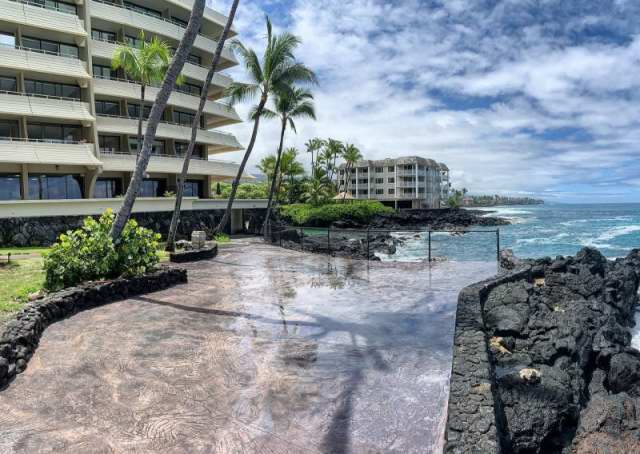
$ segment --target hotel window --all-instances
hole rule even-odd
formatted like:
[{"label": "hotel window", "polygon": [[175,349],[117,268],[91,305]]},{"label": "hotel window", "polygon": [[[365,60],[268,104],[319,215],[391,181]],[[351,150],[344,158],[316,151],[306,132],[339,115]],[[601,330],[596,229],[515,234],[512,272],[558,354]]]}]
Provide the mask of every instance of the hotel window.
[{"label": "hotel window", "polygon": [[29,123],[27,129],[29,139],[36,139],[63,143],[74,142],[79,142],[82,138],[82,129],[80,126],[72,125],[50,124],[44,123]]},{"label": "hotel window", "polygon": [[201,65],[201,57],[198,56],[193,54],[189,54],[187,57],[187,62],[192,63],[197,65]]},{"label": "hotel window", "polygon": [[2,32],[0,32],[0,45],[8,47],[15,47],[16,45],[16,40],[14,35],[10,33]]},{"label": "hotel window", "polygon": [[360,173],[367,174],[368,172],[368,168],[360,168],[359,171]]},{"label": "hotel window", "polygon": [[95,105],[96,109],[96,113],[102,115],[107,115],[120,116],[120,106],[118,102],[108,101],[96,100]]},{"label": "hotel window", "polygon": [[420,176],[419,174],[418,179],[419,182],[424,182],[425,180],[425,176]]},{"label": "hotel window", "polygon": [[79,50],[77,46],[32,37],[22,36],[22,45],[27,48],[33,49],[68,57],[79,58]]},{"label": "hotel window", "polygon": [[352,185],[355,185],[356,183],[356,179],[352,179],[351,182]]},{"label": "hotel window", "polygon": [[31,94],[43,95],[50,96],[70,98],[80,100],[81,96],[81,90],[79,86],[74,85],[57,83],[35,80],[25,79],[25,92]]},{"label": "hotel window", "polygon": [[389,166],[388,168],[388,172],[394,172],[395,170],[394,166]]},{"label": "hotel window", "polygon": [[197,197],[202,198],[202,181],[194,180],[187,180],[184,185],[184,197]]},{"label": "hotel window", "polygon": [[[191,126],[195,118],[195,114],[190,113],[181,111],[174,110],[173,115],[173,122],[176,123],[187,126]],[[202,115],[200,118],[200,127],[203,128],[204,126],[204,118]]]},{"label": "hotel window", "polygon": [[110,153],[120,152],[120,137],[118,136],[99,135],[98,140],[99,138],[99,148],[101,152]]},{"label": "hotel window", "polygon": [[116,33],[97,29],[92,29],[92,38],[96,40],[105,41],[116,42],[117,38]]},{"label": "hotel window", "polygon": [[376,173],[382,173],[384,172],[384,168],[382,167],[376,167],[375,170]]},{"label": "hotel window", "polygon": [[384,182],[384,178],[376,178],[375,181],[376,184],[383,184]]},{"label": "hotel window", "polygon": [[412,194],[414,193],[414,189],[412,188],[403,188],[403,194]]},{"label": "hotel window", "polygon": [[[182,142],[176,141],[174,149],[175,155],[181,157],[185,156],[189,145],[187,142]],[[199,144],[196,144],[192,153],[192,157],[202,158],[204,154],[203,153],[203,146]]]},{"label": "hotel window", "polygon": [[[128,116],[131,118],[139,118],[140,112],[140,105],[138,104],[132,104],[130,102],[127,106]],[[147,105],[144,106],[143,117],[144,119],[148,119],[151,111],[151,106]]]},{"label": "hotel window", "polygon": [[19,124],[17,120],[0,120],[0,137],[5,138],[19,138],[20,136],[19,128]]},{"label": "hotel window", "polygon": [[56,0],[30,0],[28,2],[47,9],[50,9],[69,14],[77,15],[77,7],[73,4]]},{"label": "hotel window", "polygon": [[368,190],[364,189],[360,189],[362,190],[359,190],[359,194],[362,195],[366,195],[368,194]]},{"label": "hotel window", "polygon": [[124,1],[124,5],[127,9],[143,14],[157,17],[162,19],[162,12],[151,8],[145,7],[126,1]]},{"label": "hotel window", "polygon": [[32,175],[29,175],[29,198],[32,200],[72,199],[82,199],[82,177],[75,175]]},{"label": "hotel window", "polygon": [[0,174],[0,200],[17,200],[21,199],[21,182],[20,175],[14,174]]},{"label": "hotel window", "polygon": [[121,179],[115,178],[98,178],[95,185],[94,196],[96,198],[104,199],[113,198],[122,195],[122,188]]},{"label": "hotel window", "polygon": [[395,190],[394,188],[390,188],[389,190],[388,188],[388,194],[392,195],[395,194]]},{"label": "hotel window", "polygon": [[368,179],[364,178],[365,179],[360,179],[358,180],[359,184],[368,184]]},{"label": "hotel window", "polygon": [[384,194],[384,190],[382,189],[376,189],[376,195],[382,195]]},{"label": "hotel window", "polygon": [[[162,140],[154,140],[152,148],[152,155],[165,155],[165,142]],[[131,137],[129,140],[129,149],[132,154],[138,154],[138,142],[137,138]]]},{"label": "hotel window", "polygon": [[418,192],[421,193],[425,193],[425,188],[421,187],[419,189],[418,187]]},{"label": "hotel window", "polygon": [[183,83],[182,85],[178,86],[175,87],[176,90],[180,92],[196,96],[200,96],[201,94],[201,87],[197,85],[188,83]]},{"label": "hotel window", "polygon": [[110,66],[108,66],[93,64],[93,73],[94,77],[104,79],[117,79],[117,71],[113,70]]},{"label": "hotel window", "polygon": [[356,196],[356,191],[353,189],[350,191],[352,196]]},{"label": "hotel window", "polygon": [[395,177],[389,177],[388,179],[388,183],[395,183]]},{"label": "hotel window", "polygon": [[138,196],[141,197],[159,197],[163,196],[166,190],[166,184],[165,180],[155,179],[143,179]]},{"label": "hotel window", "polygon": [[12,77],[10,77],[0,76],[0,91],[4,91],[17,92],[17,82],[16,78]]}]

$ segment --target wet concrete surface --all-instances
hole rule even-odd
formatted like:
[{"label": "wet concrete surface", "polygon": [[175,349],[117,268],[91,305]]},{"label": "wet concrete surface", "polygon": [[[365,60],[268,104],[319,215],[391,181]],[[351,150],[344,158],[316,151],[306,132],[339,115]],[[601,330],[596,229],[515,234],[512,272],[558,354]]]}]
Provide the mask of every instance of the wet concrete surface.
[{"label": "wet concrete surface", "polygon": [[216,260],[188,265],[190,284],[87,311],[49,327],[26,371],[0,394],[0,452],[131,453],[435,453],[441,445],[444,428],[456,298],[461,287],[495,274],[495,264],[472,262],[425,264],[364,262],[293,252],[246,240],[222,249]]}]

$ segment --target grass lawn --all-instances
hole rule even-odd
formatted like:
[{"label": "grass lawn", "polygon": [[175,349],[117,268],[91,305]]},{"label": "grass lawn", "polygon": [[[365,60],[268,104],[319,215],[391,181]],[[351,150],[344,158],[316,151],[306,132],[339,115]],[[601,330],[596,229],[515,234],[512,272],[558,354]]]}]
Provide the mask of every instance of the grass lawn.
[{"label": "grass lawn", "polygon": [[6,264],[6,260],[0,261],[0,321],[6,319],[8,315],[20,309],[27,300],[29,294],[34,293],[41,289],[44,281],[44,274],[42,257],[16,260],[12,260],[10,264]]}]

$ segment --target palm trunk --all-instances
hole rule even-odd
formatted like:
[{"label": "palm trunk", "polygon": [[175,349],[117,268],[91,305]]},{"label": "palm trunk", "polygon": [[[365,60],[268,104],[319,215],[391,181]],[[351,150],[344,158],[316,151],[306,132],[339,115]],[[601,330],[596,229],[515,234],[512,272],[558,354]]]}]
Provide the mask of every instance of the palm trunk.
[{"label": "palm trunk", "polygon": [[283,147],[283,143],[286,127],[286,118],[283,118],[282,123],[280,139],[275,166],[270,189],[266,214],[265,219],[263,225],[263,234],[266,239],[267,233],[267,228],[269,224],[274,194],[276,190],[277,183],[281,158]]},{"label": "palm trunk", "polygon": [[311,170],[311,178],[313,179],[315,175],[314,152],[312,149],[311,154],[312,158],[310,159],[312,160],[311,165],[312,165]]},{"label": "palm trunk", "polygon": [[229,15],[228,19],[217,46],[211,66],[207,75],[204,87],[201,94],[199,107],[192,125],[191,138],[184,160],[182,171],[177,181],[176,200],[167,240],[166,251],[171,252],[175,251],[175,242],[180,215],[182,201],[184,193],[184,183],[187,177],[190,162],[195,145],[200,123],[200,119],[206,103],[208,88],[216,71],[224,45],[230,31],[236,12],[239,0],[234,0]]},{"label": "palm trunk", "polygon": [[345,201],[350,181],[350,170],[351,170],[349,165],[347,165],[345,171],[345,190],[343,194],[342,202],[345,203]]},{"label": "palm trunk", "polygon": [[142,129],[143,125],[143,118],[144,104],[145,94],[146,88],[144,82],[141,85],[141,98],[139,115],[138,122],[137,149],[137,153],[136,162],[141,153],[143,137]]},{"label": "palm trunk", "polygon": [[236,177],[232,183],[232,187],[228,202],[228,204],[222,219],[214,231],[214,234],[221,233],[229,220],[233,204],[240,181],[244,172],[245,167],[255,144],[259,127],[260,119],[268,98],[266,94],[263,94],[260,102],[256,110],[255,117],[254,126],[250,142],[243,158]]},{"label": "palm trunk", "polygon": [[187,28],[176,53],[168,69],[161,87],[151,110],[143,142],[132,178],[128,188],[121,208],[117,215],[110,232],[110,235],[114,242],[118,241],[125,226],[131,215],[132,210],[150,159],[150,156],[158,125],[169,98],[175,86],[176,81],[182,69],[198,33],[204,12],[205,0],[194,0],[193,6]]}]

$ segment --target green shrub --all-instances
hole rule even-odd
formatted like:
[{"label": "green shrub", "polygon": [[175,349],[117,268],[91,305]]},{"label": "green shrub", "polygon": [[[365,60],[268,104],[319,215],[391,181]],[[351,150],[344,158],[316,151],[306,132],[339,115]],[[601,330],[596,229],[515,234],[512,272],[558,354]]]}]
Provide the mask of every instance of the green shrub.
[{"label": "green shrub", "polygon": [[327,226],[336,221],[341,220],[352,220],[357,222],[366,223],[373,217],[380,214],[387,214],[395,212],[392,208],[388,207],[377,201],[354,201],[346,203],[339,202],[331,203],[316,207],[309,204],[299,204],[287,205],[280,207],[280,215],[286,220],[296,225],[323,226]]},{"label": "green shrub", "polygon": [[217,243],[222,244],[226,244],[231,242],[230,236],[224,233],[219,233],[214,236],[214,239]]},{"label": "green shrub", "polygon": [[45,276],[45,286],[49,291],[76,285],[84,281],[107,279],[122,276],[132,276],[144,273],[154,268],[160,260],[156,250],[161,236],[141,227],[133,220],[128,221],[123,231],[120,241],[115,246],[110,236],[109,232],[115,216],[111,210],[107,210],[98,220],[89,217],[85,219],[81,228],[62,234],[44,258]]}]

